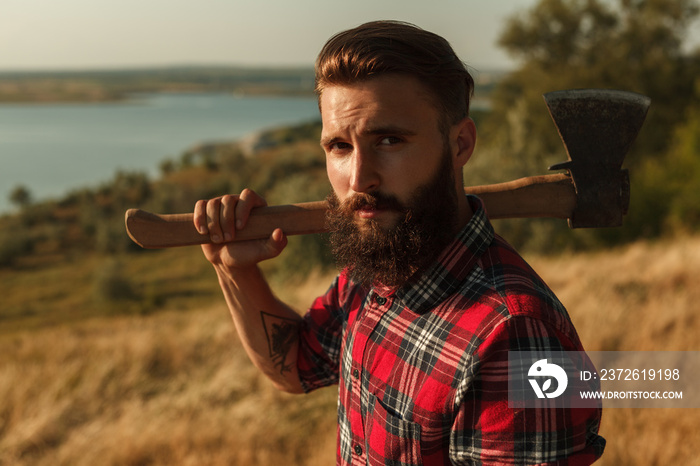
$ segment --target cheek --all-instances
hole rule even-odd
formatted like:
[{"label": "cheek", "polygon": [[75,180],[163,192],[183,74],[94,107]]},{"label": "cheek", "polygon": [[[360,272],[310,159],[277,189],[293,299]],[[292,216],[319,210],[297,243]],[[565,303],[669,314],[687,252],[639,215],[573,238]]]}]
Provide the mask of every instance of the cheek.
[{"label": "cheek", "polygon": [[430,181],[440,168],[440,159],[434,157],[428,158],[421,154],[421,156],[412,161],[401,166],[396,168],[395,171],[401,174],[401,178],[406,186],[410,188],[424,185],[425,184]]},{"label": "cheek", "polygon": [[327,159],[326,164],[327,175],[330,183],[335,193],[339,195],[344,192],[345,189],[344,186],[347,186],[347,177],[343,176],[343,171],[341,166],[336,162],[331,161]]}]

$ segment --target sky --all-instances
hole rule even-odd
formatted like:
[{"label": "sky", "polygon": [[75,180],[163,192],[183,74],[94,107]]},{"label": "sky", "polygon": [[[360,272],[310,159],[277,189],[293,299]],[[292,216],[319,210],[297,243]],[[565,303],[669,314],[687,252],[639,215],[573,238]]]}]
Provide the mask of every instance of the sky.
[{"label": "sky", "polygon": [[537,0],[353,0],[347,1],[325,0],[1,0],[0,29],[0,70],[91,69],[152,66],[189,65],[310,66],[324,43],[333,34],[371,20],[393,19],[411,22],[447,38],[463,61],[478,69],[510,69],[516,64],[495,44],[507,17],[521,13],[536,4]]},{"label": "sky", "polygon": [[[447,38],[461,59],[477,70],[512,69],[518,65],[496,44],[507,18],[522,14],[537,4],[538,0],[192,0],[0,0],[0,71],[15,70],[96,69],[151,66],[196,65],[310,66],[325,41],[335,33],[371,20],[394,19],[411,22]],[[700,24],[696,25],[691,42],[700,45]]]}]

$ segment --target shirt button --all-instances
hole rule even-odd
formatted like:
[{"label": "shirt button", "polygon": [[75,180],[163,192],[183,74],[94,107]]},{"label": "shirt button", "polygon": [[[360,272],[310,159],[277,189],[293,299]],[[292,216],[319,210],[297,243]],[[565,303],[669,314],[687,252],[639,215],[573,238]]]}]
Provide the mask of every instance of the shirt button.
[{"label": "shirt button", "polygon": [[354,447],[354,450],[357,455],[360,456],[362,455],[363,451],[362,447],[358,444],[357,443]]},{"label": "shirt button", "polygon": [[382,306],[386,304],[387,300],[385,297],[377,296],[376,301],[380,306]]},{"label": "shirt button", "polygon": [[354,369],[352,374],[354,378],[359,379],[360,373],[359,375],[359,371],[358,369]]}]

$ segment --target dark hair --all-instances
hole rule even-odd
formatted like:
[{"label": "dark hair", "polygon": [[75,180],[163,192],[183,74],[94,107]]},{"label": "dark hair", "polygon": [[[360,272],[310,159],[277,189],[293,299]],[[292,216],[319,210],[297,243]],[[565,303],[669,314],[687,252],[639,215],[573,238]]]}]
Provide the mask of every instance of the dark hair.
[{"label": "dark hair", "polygon": [[474,81],[463,62],[457,57],[448,41],[436,34],[424,30],[412,24],[395,21],[374,21],[337,34],[329,39],[318,56],[315,68],[315,85],[319,101],[324,88],[333,85],[345,85],[390,73],[400,74],[415,77],[429,89],[435,98],[437,108],[446,118],[442,123],[454,124],[469,115],[469,106],[474,87]]}]

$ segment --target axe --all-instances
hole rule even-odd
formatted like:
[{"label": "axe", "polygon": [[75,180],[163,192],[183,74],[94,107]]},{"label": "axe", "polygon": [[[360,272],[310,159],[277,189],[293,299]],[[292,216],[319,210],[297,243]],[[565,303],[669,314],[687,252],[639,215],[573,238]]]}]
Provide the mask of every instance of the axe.
[{"label": "axe", "polygon": [[[549,170],[567,170],[565,173],[527,177],[503,183],[464,188],[466,193],[478,195],[483,201],[489,217],[493,219],[544,217],[567,219],[570,228],[595,228],[620,226],[629,204],[630,188],[628,171],[621,168],[625,156],[644,122],[651,100],[640,94],[615,90],[583,89],[550,92],[544,95],[545,102],[566,149],[568,161],[553,165]],[[280,228],[288,235],[319,233],[326,231],[325,216],[328,207],[325,201],[263,207],[252,210],[246,229],[236,232],[235,241],[267,238],[275,228]],[[126,211],[126,229],[132,240],[144,248],[163,248],[210,243],[209,235],[200,235],[193,225],[193,214],[159,215],[136,209]]]}]

